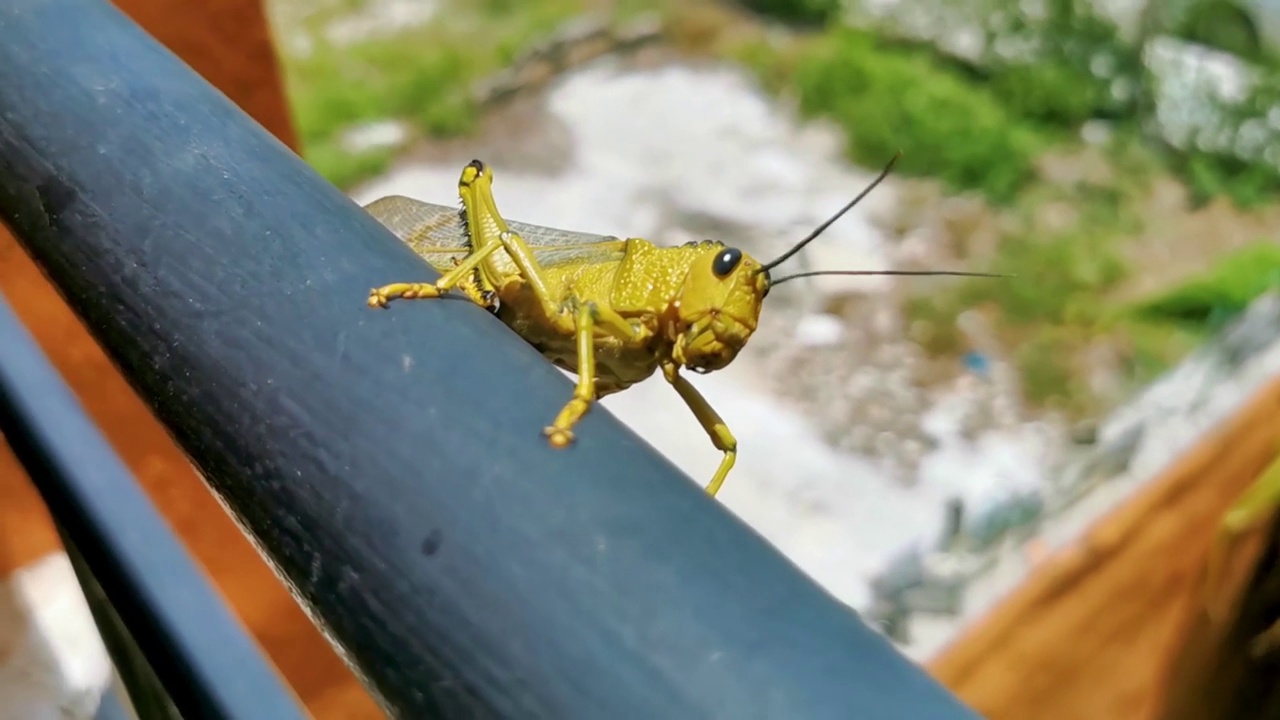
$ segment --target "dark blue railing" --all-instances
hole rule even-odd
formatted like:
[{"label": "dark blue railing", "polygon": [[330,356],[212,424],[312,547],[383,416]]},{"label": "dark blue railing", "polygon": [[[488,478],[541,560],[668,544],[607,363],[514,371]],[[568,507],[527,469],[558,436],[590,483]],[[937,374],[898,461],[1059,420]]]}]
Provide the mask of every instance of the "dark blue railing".
[{"label": "dark blue railing", "polygon": [[0,301],[0,431],[33,481],[52,514],[103,638],[141,718],[300,719],[304,716],[267,661],[221,600],[142,490],[4,301]]}]

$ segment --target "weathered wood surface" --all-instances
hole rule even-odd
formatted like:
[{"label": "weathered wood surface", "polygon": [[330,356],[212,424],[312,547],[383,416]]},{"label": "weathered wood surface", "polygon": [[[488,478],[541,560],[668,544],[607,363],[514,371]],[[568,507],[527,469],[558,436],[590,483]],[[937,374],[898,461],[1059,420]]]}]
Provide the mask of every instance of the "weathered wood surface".
[{"label": "weathered wood surface", "polygon": [[1151,716],[1170,694],[1173,678],[1168,668],[1185,642],[1188,618],[1198,616],[1208,548],[1224,511],[1274,458],[1280,437],[1280,381],[1272,383],[1126,503],[1092,527],[1079,542],[1052,559],[931,663],[930,672],[990,720],[1076,720],[1086,718],[1126,720]]}]

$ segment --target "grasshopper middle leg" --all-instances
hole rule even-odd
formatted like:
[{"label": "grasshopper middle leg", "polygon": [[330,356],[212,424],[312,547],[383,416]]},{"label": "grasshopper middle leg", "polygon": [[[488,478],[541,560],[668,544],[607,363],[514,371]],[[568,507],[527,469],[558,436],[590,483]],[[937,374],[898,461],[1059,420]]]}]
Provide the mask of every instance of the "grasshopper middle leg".
[{"label": "grasshopper middle leg", "polygon": [[544,432],[553,447],[562,448],[571,444],[574,438],[573,428],[589,410],[591,404],[596,398],[595,385],[596,377],[594,347],[594,315],[592,307],[585,303],[577,307],[575,329],[577,348],[577,374],[578,378],[572,398],[559,413],[551,425],[545,428]]},{"label": "grasshopper middle leg", "polygon": [[596,385],[595,342],[598,333],[628,341],[636,340],[640,334],[626,320],[611,310],[586,302],[578,305],[574,317],[574,330],[576,345],[578,378],[572,399],[566,404],[550,426],[543,430],[553,447],[564,448],[574,440],[573,429],[597,399]]}]

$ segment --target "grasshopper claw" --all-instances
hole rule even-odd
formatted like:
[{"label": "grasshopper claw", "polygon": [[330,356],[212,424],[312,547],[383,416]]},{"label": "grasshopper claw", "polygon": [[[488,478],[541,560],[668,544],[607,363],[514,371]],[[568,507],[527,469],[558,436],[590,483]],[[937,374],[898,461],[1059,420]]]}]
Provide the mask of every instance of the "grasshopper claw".
[{"label": "grasshopper claw", "polygon": [[385,293],[379,288],[373,288],[370,292],[367,302],[368,306],[374,308],[386,308],[388,304],[389,299]]},{"label": "grasshopper claw", "polygon": [[547,436],[552,447],[558,449],[562,449],[570,445],[574,440],[574,434],[569,430],[552,426],[544,427],[543,435]]}]

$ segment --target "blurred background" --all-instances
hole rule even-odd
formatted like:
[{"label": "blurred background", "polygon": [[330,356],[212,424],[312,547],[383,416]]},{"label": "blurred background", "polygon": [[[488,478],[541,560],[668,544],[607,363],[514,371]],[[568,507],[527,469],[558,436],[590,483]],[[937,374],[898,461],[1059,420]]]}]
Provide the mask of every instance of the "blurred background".
[{"label": "blurred background", "polygon": [[[1280,3],[1223,0],[1174,2],[961,0],[744,0],[740,2],[536,0],[273,0],[268,4],[304,157],[361,203],[392,193],[451,204],[460,167],[475,156],[496,168],[495,195],[507,218],[672,244],[710,236],[771,259],[857,193],[898,149],[905,152],[893,177],[794,261],[792,269],[962,269],[1013,274],[1009,279],[824,278],[790,284],[772,295],[749,349],[728,369],[694,380],[739,437],[742,454],[720,498],[840,598],[867,614],[914,657],[927,658],[968,618],[1019,581],[1039,556],[1065,543],[1159,468],[1224,406],[1240,402],[1275,363],[1240,378],[1244,361],[1201,363],[1164,383],[1156,408],[1136,401],[1148,387],[1205,345],[1280,279],[1278,172]],[[653,381],[603,403],[696,478],[709,477],[719,458],[673,391]],[[1144,422],[1176,420],[1188,429],[1144,434]]]},{"label": "blurred background", "polygon": [[[1008,719],[1276,717],[1269,714],[1178,713],[1218,677],[1180,662],[1212,645],[1202,602],[1205,553],[1227,506],[1277,449],[1280,377],[1280,0],[263,0],[118,0],[122,7],[359,203],[393,193],[453,205],[460,168],[475,157],[494,167],[496,202],[507,219],[673,244],[710,237],[772,259],[857,194],[899,149],[904,153],[889,179],[784,268],[788,270],[965,270],[1010,274],[1004,279],[827,277],[789,283],[770,294],[756,336],[728,369],[691,378],[739,439],[739,459],[718,499],[986,717]],[[0,248],[0,286],[228,601],[316,718],[374,718],[382,715],[220,509],[153,419],[14,245]],[[70,572],[50,528],[21,525],[43,508],[0,443],[0,568],[16,578],[0,597],[0,697],[0,718],[90,717],[110,667]],[[684,404],[660,379],[606,399],[602,404],[702,484],[721,459]],[[1280,617],[1280,582],[1265,613]],[[46,638],[17,653],[23,633]],[[1247,635],[1223,656],[1242,659]],[[1274,686],[1276,653],[1264,668]]]}]

